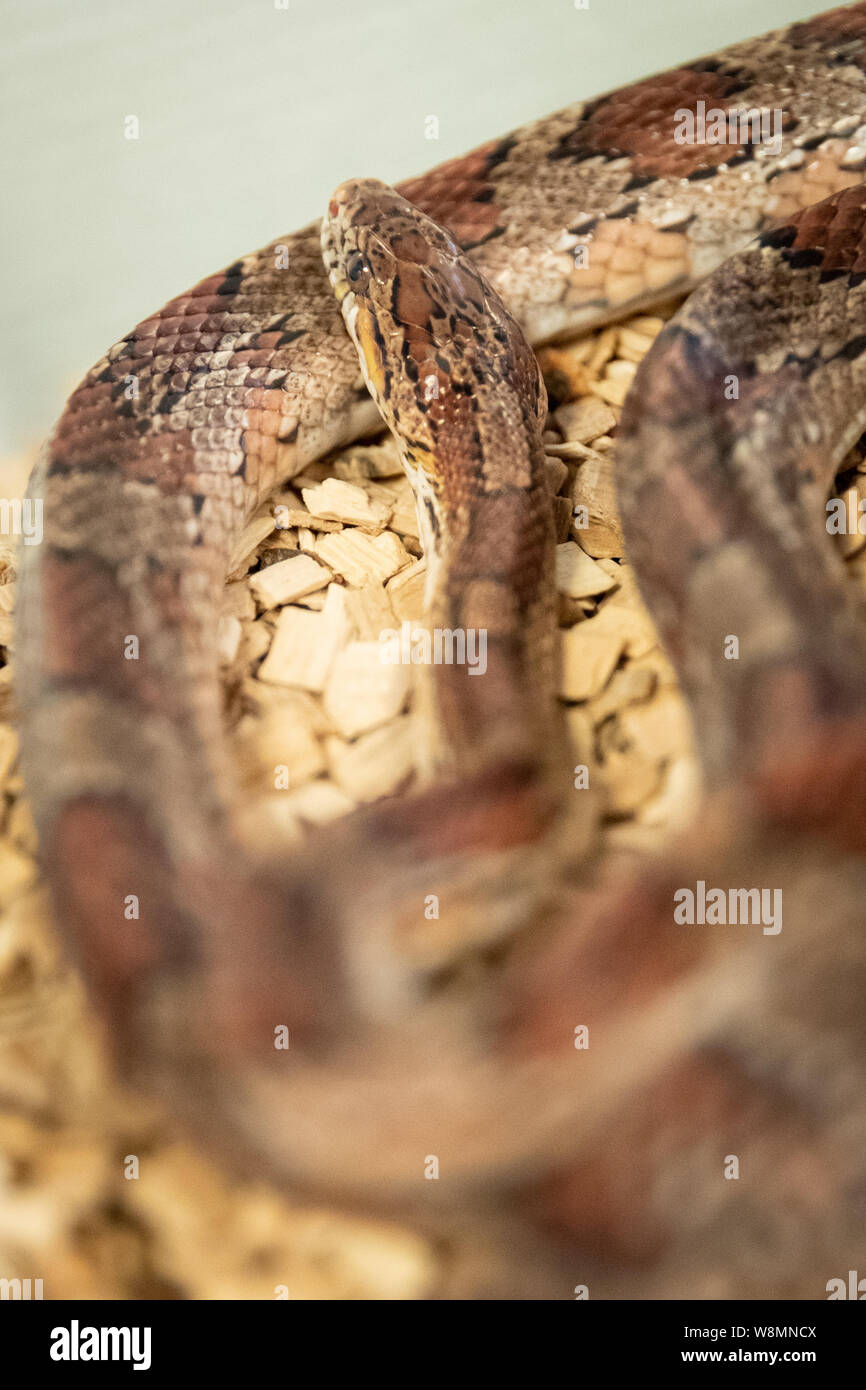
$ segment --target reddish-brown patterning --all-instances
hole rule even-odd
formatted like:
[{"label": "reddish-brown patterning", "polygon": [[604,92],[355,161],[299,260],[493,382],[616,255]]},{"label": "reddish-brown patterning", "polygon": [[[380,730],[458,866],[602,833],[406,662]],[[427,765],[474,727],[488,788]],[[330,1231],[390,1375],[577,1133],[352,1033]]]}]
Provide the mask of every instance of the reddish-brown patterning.
[{"label": "reddish-brown patterning", "polygon": [[[433,614],[492,630],[489,677],[436,676],[443,782],[417,798],[368,808],[277,863],[253,860],[240,846],[222,724],[212,625],[234,538],[272,487],[378,422],[323,264],[318,226],[278,240],[180,296],[110,349],[72,396],[30,487],[44,502],[44,544],[24,551],[19,676],[26,773],[59,918],[132,1075],[169,1095],[179,1113],[253,1170],[330,1197],[407,1211],[447,1233],[453,1221],[481,1252],[470,1274],[447,1276],[441,1294],[570,1296],[575,1282],[591,1282],[593,1295],[823,1297],[827,1281],[862,1260],[866,1212],[864,981],[866,650],[863,623],[823,528],[822,505],[834,468],[866,424],[866,4],[857,4],[556,114],[402,186],[405,200],[369,181],[343,185],[326,220],[325,254],[374,394],[397,430],[418,493],[431,565]],[[527,347],[700,285],[639,369],[617,442],[627,548],[690,701],[707,778],[702,820],[675,849],[622,884],[593,885],[562,832],[567,769],[549,699],[552,534],[543,482],[538,378]],[[675,893],[700,882],[736,893],[758,885],[785,901],[780,930],[686,925],[674,917]],[[737,133],[722,144],[678,143],[676,112],[702,101],[727,113],[765,111],[778,117],[779,145]],[[412,927],[433,892],[457,942],[475,942],[473,969],[437,971],[412,951]],[[435,410],[419,407],[412,374],[436,377]],[[424,1181],[427,1154],[439,1157],[443,1181]],[[277,1024],[292,1028],[290,1051],[272,1047]],[[140,921],[122,919],[128,893],[140,898]],[[740,1159],[740,1181],[722,1181],[728,1155]],[[590,1028],[590,1049],[574,1049],[575,1025]],[[722,656],[731,633],[739,639],[739,660]]]}]

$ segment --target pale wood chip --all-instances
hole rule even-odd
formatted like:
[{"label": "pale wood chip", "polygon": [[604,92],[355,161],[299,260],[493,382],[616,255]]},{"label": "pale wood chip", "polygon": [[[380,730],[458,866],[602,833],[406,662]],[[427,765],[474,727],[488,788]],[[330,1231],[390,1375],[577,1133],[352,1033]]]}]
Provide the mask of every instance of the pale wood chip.
[{"label": "pale wood chip", "polygon": [[303,725],[318,737],[334,732],[322,708],[321,701],[307,691],[266,684],[251,676],[243,683],[242,690],[245,704],[248,709],[266,719],[273,715],[286,723]]},{"label": "pale wood chip", "polygon": [[299,607],[317,612],[323,611],[326,601],[326,595],[321,590],[301,597],[295,601]]},{"label": "pale wood chip", "polygon": [[607,367],[606,372],[607,379],[611,380],[624,381],[629,383],[633,380],[636,370],[636,366],[634,362],[618,359],[610,362]]},{"label": "pale wood chip", "polygon": [[595,757],[595,743],[593,723],[587,712],[587,706],[568,706],[565,713],[568,736],[576,758],[585,765],[591,766]]},{"label": "pale wood chip", "polygon": [[397,618],[400,622],[407,621],[421,621],[425,614],[426,561],[422,558],[403,570],[388,582],[386,590]]},{"label": "pale wood chip", "polygon": [[573,627],[576,623],[586,620],[590,613],[595,611],[593,601],[574,599],[562,594],[558,594],[558,626],[565,628]]},{"label": "pale wood chip", "polygon": [[222,616],[240,619],[253,619],[256,613],[255,604],[248,584],[244,579],[226,585],[222,597]]},{"label": "pale wood chip", "polygon": [[392,510],[389,525],[390,529],[416,540],[420,538],[420,532],[414,495],[408,480],[405,475],[385,483],[370,483],[366,485],[368,491],[374,497],[390,505]]},{"label": "pale wood chip", "polygon": [[638,331],[627,325],[622,325],[619,330],[618,349],[620,355],[631,361],[640,362],[653,343],[653,336]]},{"label": "pale wood chip", "polygon": [[382,660],[383,650],[381,643],[353,641],[337,655],[330,672],[324,692],[324,709],[335,729],[347,739],[384,723],[399,713],[408,697],[411,681],[410,671],[405,665],[387,663]]},{"label": "pale wood chip", "polygon": [[273,790],[292,791],[323,772],[326,764],[323,745],[317,735],[312,721],[299,716],[296,709],[291,717],[287,717],[289,711],[278,705],[272,705],[261,719],[248,718],[238,731],[241,743],[246,745],[249,772],[256,782]]},{"label": "pale wood chip", "polygon": [[692,743],[689,715],[683,696],[676,690],[668,688],[659,692],[654,699],[643,705],[631,705],[621,711],[618,720],[624,734],[641,754],[659,759],[674,760],[692,752]]},{"label": "pale wood chip", "polygon": [[600,436],[608,434],[616,425],[616,418],[608,405],[591,395],[582,398],[559,407],[554,413],[554,417],[567,442],[588,444]]},{"label": "pale wood chip", "polygon": [[26,854],[35,857],[38,851],[38,836],[30,805],[23,797],[19,796],[11,806],[7,822],[6,830],[10,840]]},{"label": "pale wood chip", "polygon": [[597,337],[588,359],[588,365],[591,371],[598,372],[613,358],[615,352],[619,330],[615,327],[607,327],[600,332]]},{"label": "pale wood chip", "polygon": [[261,543],[274,529],[274,521],[272,513],[259,511],[243,529],[230,555],[228,566],[228,576],[230,580],[243,565],[251,563],[256,549]]},{"label": "pale wood chip", "polygon": [[699,809],[702,783],[699,763],[695,756],[683,756],[673,761],[667,769],[661,789],[658,794],[641,807],[638,814],[641,824],[650,827],[662,827],[670,834],[676,834],[686,830],[694,821]]},{"label": "pale wood chip", "polygon": [[568,347],[542,347],[537,354],[539,365],[550,392],[556,399],[570,398],[587,392],[595,376],[594,371],[585,363],[592,351],[592,341],[589,339],[583,351],[574,350]]},{"label": "pale wood chip", "polygon": [[606,378],[593,384],[592,389],[593,393],[610,403],[619,406],[623,405],[630,386],[630,381]]},{"label": "pale wood chip", "polygon": [[278,535],[291,532],[291,528],[304,527],[312,531],[325,532],[339,532],[342,528],[341,523],[313,515],[303,507],[286,507],[280,511],[281,525]]},{"label": "pale wood chip", "polygon": [[14,581],[16,577],[17,567],[17,546],[14,541],[0,536],[0,585],[4,586]]},{"label": "pale wood chip", "polygon": [[633,567],[622,559],[616,560],[604,556],[597,561],[603,569],[618,580],[618,589],[605,598],[604,607],[637,608],[648,618],[639,590],[635,573]]},{"label": "pale wood chip", "polygon": [[0,843],[0,907],[5,907],[34,884],[37,878],[37,867],[33,858],[4,838]]},{"label": "pale wood chip", "polygon": [[605,752],[601,770],[605,793],[605,803],[607,815],[622,816],[631,814],[658,791],[662,783],[663,772],[660,759],[647,755],[637,756],[633,749],[626,747],[621,750],[612,747]]},{"label": "pale wood chip", "polygon": [[332,578],[331,571],[311,555],[299,554],[273,564],[249,577],[249,586],[255,598],[262,607],[269,608],[285,605],[326,586]]},{"label": "pale wood chip", "polygon": [[560,696],[567,701],[585,701],[596,695],[603,689],[622,655],[624,640],[612,633],[596,631],[597,619],[581,623],[561,633],[562,652],[559,691]]},{"label": "pale wood chip", "polygon": [[19,742],[17,733],[10,725],[2,724],[0,728],[0,786],[5,784],[17,759]]},{"label": "pale wood chip", "polygon": [[287,793],[285,803],[287,812],[312,825],[321,825],[346,815],[355,808],[356,803],[342,790],[331,782],[320,779],[315,779],[296,791]]},{"label": "pale wood chip", "polygon": [[556,585],[559,592],[573,598],[587,597],[604,593],[616,586],[616,580],[605,573],[601,567],[572,540],[556,546]]},{"label": "pale wood chip", "polygon": [[652,342],[665,326],[666,320],[660,316],[638,315],[625,321],[620,331],[627,330],[647,336]]},{"label": "pale wood chip", "polygon": [[302,489],[303,500],[310,513],[323,519],[358,525],[380,532],[387,523],[391,513],[390,505],[375,499],[362,487],[336,478],[330,477],[316,487]]},{"label": "pale wood chip", "polygon": [[586,705],[586,713],[594,725],[598,725],[627,706],[647,700],[656,688],[656,675],[650,668],[641,668],[627,663],[623,668],[616,670],[604,691]]},{"label": "pale wood chip", "polygon": [[295,842],[302,843],[309,833],[289,801],[290,792],[280,791],[243,800],[236,810],[233,822],[238,832],[256,853],[270,852],[275,855],[285,854],[286,846]]},{"label": "pale wood chip", "polygon": [[622,582],[622,576],[628,572],[625,565],[621,562],[615,559],[608,557],[602,557],[598,561],[599,566],[604,572],[612,577],[616,578]]},{"label": "pale wood chip", "polygon": [[545,469],[549,488],[552,495],[556,497],[568,476],[568,468],[561,458],[547,456],[545,460]]},{"label": "pale wood chip", "polygon": [[563,355],[575,363],[586,363],[591,356],[595,345],[597,335],[593,332],[588,334],[584,337],[558,345],[554,347],[550,346],[539,349],[539,357],[543,354],[551,354],[555,356]]},{"label": "pale wood chip", "polygon": [[609,558],[622,555],[625,548],[617,502],[614,463],[611,455],[595,453],[578,467],[571,487],[572,517],[572,531],[579,544],[589,555],[599,558]]},{"label": "pale wood chip", "polygon": [[643,608],[616,605],[608,598],[590,622],[598,635],[613,639],[621,643],[621,649],[630,657],[639,657],[650,651],[657,643],[657,634],[649,616]]},{"label": "pale wood chip", "polygon": [[234,662],[238,654],[242,636],[242,625],[238,618],[231,616],[224,616],[219,619],[217,631],[217,651],[221,665],[228,666]]},{"label": "pale wood chip", "polygon": [[338,652],[350,637],[351,625],[346,610],[345,591],[338,585],[330,584],[325,607],[321,614],[292,607],[281,609],[272,645],[259,671],[260,680],[315,691],[323,690],[331,667]]},{"label": "pale wood chip", "polygon": [[661,648],[656,647],[639,658],[631,659],[629,663],[630,670],[648,670],[652,673],[659,688],[677,686],[677,679],[675,670],[669,658]]},{"label": "pale wood chip", "polygon": [[380,443],[361,446],[351,445],[333,460],[333,472],[336,477],[347,481],[362,482],[368,479],[376,479],[401,475],[403,471],[403,467],[398,447],[393,437],[389,434],[384,436]]},{"label": "pale wood chip", "polygon": [[564,461],[590,459],[600,457],[599,453],[593,448],[583,444],[571,441],[562,443],[552,443],[545,446],[547,455],[560,459]]},{"label": "pale wood chip", "polygon": [[409,715],[403,715],[349,743],[337,738],[327,740],[327,752],[331,774],[338,786],[357,802],[368,802],[398,792],[414,771],[415,724]]},{"label": "pale wood chip", "polygon": [[571,502],[568,497],[558,495],[552,498],[554,519],[555,537],[557,543],[565,543],[569,538],[573,516],[573,510]]},{"label": "pale wood chip", "polygon": [[338,535],[320,537],[315,544],[315,552],[337,573],[341,575],[352,585],[361,586],[373,579],[386,580],[410,563],[412,558],[396,535],[390,532],[384,532],[376,536],[371,536],[355,528],[347,528]]},{"label": "pale wood chip", "polygon": [[266,623],[262,620],[254,622],[246,621],[242,622],[242,635],[240,648],[237,658],[238,662],[248,667],[254,665],[268,650],[272,640],[273,633]]},{"label": "pale wood chip", "polygon": [[300,527],[297,534],[299,550],[303,553],[315,555],[319,537],[310,527]]},{"label": "pale wood chip", "polygon": [[[374,581],[358,589],[347,590],[347,609],[360,641],[378,641],[380,632],[394,626],[397,620],[389,593],[380,582]],[[398,576],[389,582],[393,584],[403,576]]]}]

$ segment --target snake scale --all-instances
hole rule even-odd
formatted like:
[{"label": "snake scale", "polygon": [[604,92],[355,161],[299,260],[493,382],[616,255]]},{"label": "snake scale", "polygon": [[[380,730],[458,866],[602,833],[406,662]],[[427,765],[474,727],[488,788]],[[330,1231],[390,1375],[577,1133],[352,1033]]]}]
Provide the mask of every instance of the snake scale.
[{"label": "snake scale", "polygon": [[[318,225],[245,256],[171,302],[115,345],[74,392],[30,485],[44,503],[44,544],[24,550],[18,675],[25,771],[59,923],[91,986],[123,1065],[246,1170],[368,1209],[412,1213],[432,1230],[474,1232],[478,1258],[454,1269],[441,1294],[564,1296],[588,1279],[594,1296],[818,1297],[863,1256],[866,1150],[863,899],[866,888],[866,628],[825,532],[823,504],[836,467],[864,429],[866,411],[866,4],[855,4],[566,109],[392,190],[368,180],[343,184]],[[490,631],[490,668],[480,681],[452,666],[431,672],[440,776],[427,790],[359,812],[278,861],[257,859],[235,832],[213,631],[232,541],[276,484],[377,426],[378,408],[399,434],[429,554],[431,621]],[[638,370],[617,438],[617,463],[627,549],[691,706],[706,779],[704,814],[688,835],[625,882],[584,874],[562,831],[569,761],[552,706],[553,533],[540,434],[546,398],[530,348],[694,289]],[[699,881],[783,892],[783,931],[679,924],[674,893]],[[488,930],[470,968],[436,972],[412,951],[413,923],[434,891],[455,925]],[[678,140],[676,114],[703,104],[726,114],[757,109],[779,117],[779,139]],[[126,894],[139,896],[140,921],[123,922]],[[277,1024],[290,1026],[291,1049],[273,1051]],[[439,1182],[423,1180],[430,1153],[442,1164]],[[575,1026],[589,1027],[590,1048],[574,1049]],[[723,1180],[728,1157],[738,1156],[740,1179]],[[723,658],[731,633],[739,639],[739,661]],[[138,660],[123,659],[128,635],[138,638]]]}]

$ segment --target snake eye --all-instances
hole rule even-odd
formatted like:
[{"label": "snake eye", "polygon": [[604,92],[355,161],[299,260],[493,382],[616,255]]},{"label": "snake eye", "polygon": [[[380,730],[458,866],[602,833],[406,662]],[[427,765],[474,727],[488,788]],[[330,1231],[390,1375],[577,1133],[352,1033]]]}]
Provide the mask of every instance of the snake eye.
[{"label": "snake eye", "polygon": [[347,277],[351,283],[356,283],[369,268],[365,258],[361,252],[354,252],[349,258],[347,262],[346,271]]}]

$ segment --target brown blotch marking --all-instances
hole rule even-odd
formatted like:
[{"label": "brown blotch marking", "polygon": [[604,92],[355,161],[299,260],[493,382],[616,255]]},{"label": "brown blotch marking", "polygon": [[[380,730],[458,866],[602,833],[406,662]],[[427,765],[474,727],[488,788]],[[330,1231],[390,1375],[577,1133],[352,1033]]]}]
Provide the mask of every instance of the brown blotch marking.
[{"label": "brown blotch marking", "polygon": [[[167,692],[158,680],[151,680],[146,654],[141,651],[138,660],[127,660],[124,655],[124,638],[137,634],[127,595],[118,585],[114,571],[97,557],[78,552],[71,554],[47,547],[41,565],[45,630],[42,652],[44,673],[50,681],[86,685],[139,701],[144,706],[165,709]],[[182,617],[182,608],[176,603],[176,617]]]},{"label": "brown blotch marking", "polygon": [[497,853],[537,840],[549,826],[556,809],[556,802],[534,762],[502,763],[455,783],[432,788],[409,804],[384,804],[372,811],[369,822],[374,836],[386,836],[396,845],[408,843],[423,846],[425,857],[471,855],[486,852]]},{"label": "brown blotch marking", "polygon": [[[45,851],[49,874],[56,887],[58,918],[75,943],[83,964],[105,1007],[120,1009],[133,984],[165,961],[169,955],[177,956],[183,929],[168,888],[174,876],[163,844],[138,808],[122,798],[87,794],[65,803],[58,815]],[[134,894],[139,900],[139,920],[124,918],[125,898]]]},{"label": "brown blotch marking", "polygon": [[[70,399],[52,443],[51,473],[73,473],[84,476],[89,472],[111,472],[128,479],[155,484],[164,495],[186,494],[193,451],[191,429],[172,430],[158,424],[187,409],[185,395],[179,395],[170,412],[154,416],[149,413],[147,383],[143,383],[134,416],[120,416],[110,397],[110,386],[99,388],[105,399],[99,400],[95,391],[85,410],[76,407],[76,397],[87,388],[80,388]],[[111,428],[103,428],[107,419]]]},{"label": "brown blotch marking", "polygon": [[398,185],[397,191],[429,216],[447,226],[462,243],[472,244],[489,235],[498,225],[500,212],[493,200],[495,185],[490,181],[489,172],[501,147],[501,141],[492,141],[467,155],[447,162],[421,178],[409,180]]},{"label": "brown blotch marking", "polygon": [[[791,1161],[776,1169],[779,1184],[789,1195],[819,1209],[825,1194],[803,1193],[803,1173],[812,1170],[815,1156],[804,1124],[771,1093],[755,1084],[736,1063],[719,1053],[709,1052],[688,1057],[670,1066],[638,1096],[625,1102],[593,1145],[594,1154],[550,1175],[524,1197],[521,1206],[528,1216],[563,1239],[572,1239],[591,1256],[641,1267],[659,1256],[669,1232],[659,1200],[653,1198],[660,1181],[679,1171],[692,1196],[696,1165],[704,1172],[707,1185],[722,1182],[725,1153],[740,1153],[761,1136],[774,1135],[774,1153],[785,1153]],[[738,1196],[738,1182],[724,1184],[734,1199]]]},{"label": "brown blotch marking", "polygon": [[536,943],[516,953],[503,996],[509,1000],[503,1019],[503,1040],[510,1050],[522,1055],[559,1054],[568,1046],[576,1021],[610,1037],[615,1021],[651,1005],[698,963],[705,949],[705,939],[674,922],[674,893],[682,878],[682,867],[667,870],[595,901],[589,893],[576,894],[567,921],[541,952]]},{"label": "brown blotch marking", "polygon": [[402,232],[393,238],[390,243],[390,248],[398,262],[404,263],[408,262],[418,265],[429,265],[433,259],[433,251],[424,236],[413,227]]},{"label": "brown blotch marking", "polygon": [[432,355],[433,347],[428,338],[431,312],[437,306],[431,296],[428,285],[419,269],[411,263],[401,264],[399,270],[399,282],[396,290],[394,308],[396,319],[405,326],[405,335],[416,350],[411,355],[417,361],[421,361]]},{"label": "brown blotch marking", "polygon": [[[799,263],[820,265],[822,272],[841,271],[854,274],[866,273],[866,189],[861,185],[844,189],[798,213],[790,219],[789,226],[796,229],[794,240],[787,248],[781,249],[781,256],[796,268]],[[783,227],[765,237],[769,244],[783,235]],[[820,252],[820,261],[813,253]]]},{"label": "brown blotch marking", "polygon": [[623,428],[630,431],[642,419],[654,419],[672,427],[689,424],[695,417],[707,413],[716,415],[728,408],[723,396],[724,376],[737,371],[737,365],[723,360],[696,334],[675,323],[662,331],[637,376],[624,405]]},{"label": "brown blotch marking", "polygon": [[698,101],[704,101],[708,112],[713,108],[727,112],[738,109],[733,98],[746,84],[742,73],[731,74],[686,67],[626,87],[592,105],[574,131],[562,140],[553,157],[581,159],[597,156],[616,158],[629,154],[633,159],[635,176],[683,178],[701,169],[713,169],[744,153],[745,142],[677,144],[674,138],[676,110],[685,109],[696,112]]},{"label": "brown blotch marking", "polygon": [[833,10],[792,26],[788,32],[787,39],[796,48],[815,46],[832,51],[845,49],[845,59],[866,71],[866,4],[856,4]]},{"label": "brown blotch marking", "polygon": [[777,744],[750,780],[751,789],[758,804],[772,824],[822,839],[841,852],[866,854],[866,716],[827,723],[811,730],[810,737],[802,733],[794,747],[790,744],[780,751]]},{"label": "brown blotch marking", "polygon": [[[219,875],[209,860],[183,865],[183,892],[197,903],[197,919],[207,924],[207,933],[200,946],[200,977],[195,1024],[204,1036],[208,1050],[230,1065],[245,1056],[268,1060],[279,1062],[283,1053],[273,1054],[274,1025],[289,1023],[293,1043],[320,1044],[326,1036],[332,1039],[346,1024],[349,1002],[339,960],[326,950],[328,936],[318,907],[283,881],[273,882],[235,861],[230,846],[223,850]],[[238,924],[255,922],[255,930],[238,937]]]},{"label": "brown blotch marking", "polygon": [[[550,538],[552,527],[549,498],[534,491],[515,488],[485,497],[471,509],[468,519],[467,536],[449,560],[455,592],[462,593],[473,581],[491,579],[507,585],[514,594],[523,614],[537,597],[543,578],[542,562],[545,544]],[[491,621],[495,623],[495,614],[491,614]]]}]

